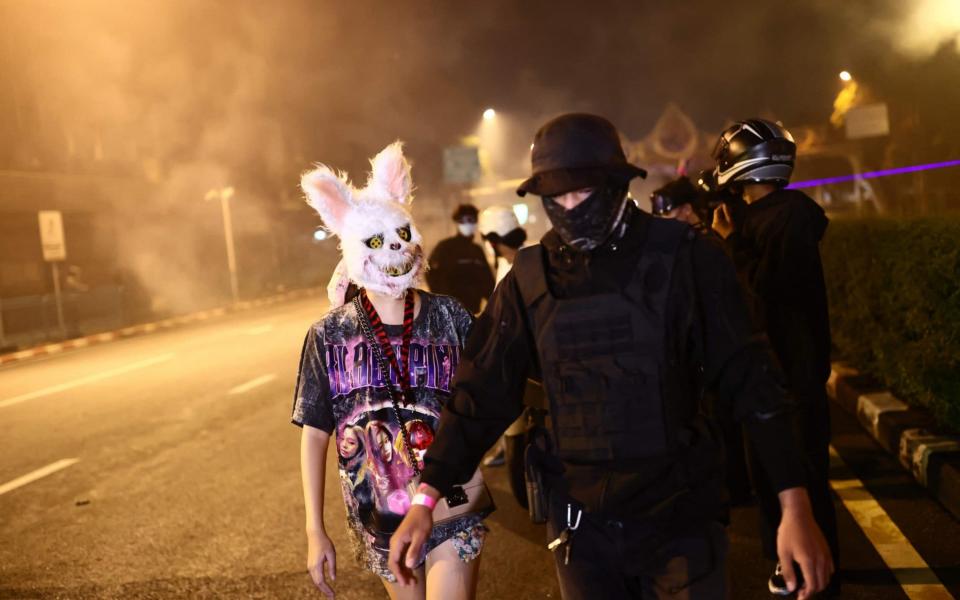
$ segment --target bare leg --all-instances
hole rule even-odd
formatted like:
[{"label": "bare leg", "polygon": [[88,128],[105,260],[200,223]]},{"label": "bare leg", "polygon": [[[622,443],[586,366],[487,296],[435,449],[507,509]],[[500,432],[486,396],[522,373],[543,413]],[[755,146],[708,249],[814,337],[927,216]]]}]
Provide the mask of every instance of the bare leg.
[{"label": "bare leg", "polygon": [[424,600],[426,597],[426,584],[425,569],[422,567],[414,571],[415,583],[407,588],[396,583],[392,583],[382,579],[382,581],[391,600]]},{"label": "bare leg", "polygon": [[451,540],[447,540],[429,553],[426,560],[427,584],[427,600],[471,600],[475,599],[479,569],[480,555],[467,562],[461,560]]}]

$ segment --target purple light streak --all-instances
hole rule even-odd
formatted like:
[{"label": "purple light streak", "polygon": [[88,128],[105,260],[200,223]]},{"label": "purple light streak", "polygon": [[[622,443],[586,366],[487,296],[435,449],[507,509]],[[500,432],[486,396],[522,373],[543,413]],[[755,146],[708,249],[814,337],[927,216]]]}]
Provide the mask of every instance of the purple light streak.
[{"label": "purple light streak", "polygon": [[844,182],[851,181],[858,179],[869,179],[935,169],[960,166],[960,160],[952,160],[943,162],[909,166],[875,171],[867,172],[860,174],[848,175],[818,179],[802,181],[792,183],[787,187],[791,189],[799,189]]}]

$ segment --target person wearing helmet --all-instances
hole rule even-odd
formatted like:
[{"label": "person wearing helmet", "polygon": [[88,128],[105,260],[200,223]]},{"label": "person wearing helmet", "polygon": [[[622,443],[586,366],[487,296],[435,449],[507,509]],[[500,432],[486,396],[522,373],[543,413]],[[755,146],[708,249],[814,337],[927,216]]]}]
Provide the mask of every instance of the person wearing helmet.
[{"label": "person wearing helmet", "polygon": [[[808,471],[807,486],[816,519],[830,546],[834,565],[838,565],[838,536],[835,511],[828,478],[829,462],[830,418],[825,386],[830,373],[830,333],[825,283],[818,246],[829,222],[822,208],[801,191],[787,189],[796,158],[796,146],[790,133],[782,125],[758,118],[737,122],[722,133],[712,154],[717,163],[712,175],[718,189],[742,197],[747,205],[737,220],[723,204],[715,212],[713,227],[726,241],[742,279],[747,284],[755,300],[754,312],[769,338],[786,376],[787,385],[799,408],[797,414]],[[776,558],[776,528],[782,516],[768,477],[755,469],[755,479],[763,523],[761,530],[765,555]],[[770,582],[771,592],[784,586],[776,572]],[[839,592],[839,580],[835,578],[827,592]],[[756,463],[759,449],[752,449],[751,460]]]},{"label": "person wearing helmet", "polygon": [[472,241],[477,228],[478,211],[476,207],[470,204],[460,204],[451,216],[457,227],[457,234],[440,241],[431,253],[428,260],[429,268],[426,274],[427,282],[432,292],[455,297],[470,311],[475,314],[479,312],[482,301],[487,299],[493,291],[494,284],[493,275],[480,246]]},{"label": "person wearing helmet", "polygon": [[497,267],[495,278],[498,284],[510,269],[518,251],[523,245],[527,237],[526,231],[521,227],[515,212],[511,207],[503,206],[492,206],[482,211],[479,218],[479,228],[481,237],[490,244],[494,252]]},{"label": "person wearing helmet", "polygon": [[654,216],[675,219],[685,222],[695,229],[703,233],[709,232],[709,227],[702,218],[704,204],[704,193],[700,190],[684,175],[667,183],[650,193],[651,211]]},{"label": "person wearing helmet", "polygon": [[[732,264],[723,250],[678,221],[652,218],[628,198],[629,182],[646,172],[627,161],[616,128],[602,116],[574,113],[551,119],[536,132],[531,153],[532,176],[521,184],[517,194],[538,194],[553,227],[538,244],[522,249],[478,320],[460,358],[453,395],[444,408],[436,439],[426,455],[420,490],[433,498],[443,495],[472,468],[521,411],[523,384],[529,374],[543,382],[551,416],[551,444],[539,457],[538,470],[549,492],[546,499],[548,538],[564,598],[651,598],[682,595],[693,600],[726,598],[726,517],[719,443],[700,406],[701,391],[708,388],[742,423],[758,448],[783,507],[778,548],[791,586],[798,587],[792,565],[799,563],[806,582],[799,595],[806,599],[821,589],[832,572],[829,552],[810,511],[799,447],[792,434],[792,407],[764,338],[756,333]],[[410,569],[433,526],[430,510],[415,505],[392,537],[389,566],[400,582],[413,583]]]}]

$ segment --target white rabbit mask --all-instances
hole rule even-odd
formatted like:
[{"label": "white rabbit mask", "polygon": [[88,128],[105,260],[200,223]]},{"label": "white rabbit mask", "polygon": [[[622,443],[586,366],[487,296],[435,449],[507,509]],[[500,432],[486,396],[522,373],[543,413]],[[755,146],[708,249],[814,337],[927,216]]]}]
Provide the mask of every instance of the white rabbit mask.
[{"label": "white rabbit mask", "polygon": [[350,184],[345,173],[336,173],[322,164],[301,177],[301,186],[307,197],[307,201],[319,214],[327,228],[338,237],[348,278],[358,285],[371,291],[399,298],[410,288],[418,285],[422,273],[423,263],[422,239],[413,222],[409,207],[412,200],[410,167],[403,155],[401,142],[395,142],[384,149],[371,160],[372,170],[365,188],[357,190]]}]

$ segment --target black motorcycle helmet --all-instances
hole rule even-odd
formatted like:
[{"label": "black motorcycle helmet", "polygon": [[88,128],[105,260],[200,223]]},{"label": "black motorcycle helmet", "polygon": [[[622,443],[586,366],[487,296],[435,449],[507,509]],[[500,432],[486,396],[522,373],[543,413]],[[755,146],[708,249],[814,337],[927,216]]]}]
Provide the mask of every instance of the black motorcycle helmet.
[{"label": "black motorcycle helmet", "polygon": [[771,183],[781,186],[788,184],[794,167],[796,156],[796,145],[791,134],[780,124],[761,119],[750,119],[735,123],[722,133],[711,155],[717,164],[713,174],[717,187],[722,188],[738,183]]}]

